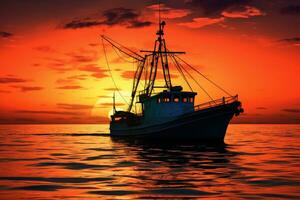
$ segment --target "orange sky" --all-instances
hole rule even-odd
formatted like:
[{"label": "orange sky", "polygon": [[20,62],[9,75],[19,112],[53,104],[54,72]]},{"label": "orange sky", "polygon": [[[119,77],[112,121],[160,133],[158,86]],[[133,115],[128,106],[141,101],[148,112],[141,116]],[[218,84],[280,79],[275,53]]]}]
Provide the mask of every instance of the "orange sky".
[{"label": "orange sky", "polygon": [[[104,34],[135,50],[153,48],[157,26],[157,5],[150,1],[94,1],[65,0],[43,1],[30,0],[26,1],[9,1],[3,0],[0,5],[0,123],[107,123],[111,105],[114,86],[107,70],[100,35]],[[221,85],[233,94],[238,94],[246,112],[238,118],[233,119],[237,123],[300,123],[300,86],[299,82],[300,66],[300,22],[299,18],[300,8],[300,1],[241,1],[235,0],[221,1],[176,1],[162,1],[162,17],[167,23],[165,32],[168,48],[174,50],[186,51],[188,53],[182,57],[203,73]],[[132,82],[130,76],[134,66],[129,63],[125,63],[108,47],[108,51],[113,75],[124,96],[129,96]],[[224,95],[200,78],[200,83],[217,99]],[[209,100],[201,90],[197,90],[198,94],[197,104]],[[172,71],[173,81],[182,84],[182,80],[176,71]],[[117,96],[118,107],[124,109],[126,105],[121,97]]]}]

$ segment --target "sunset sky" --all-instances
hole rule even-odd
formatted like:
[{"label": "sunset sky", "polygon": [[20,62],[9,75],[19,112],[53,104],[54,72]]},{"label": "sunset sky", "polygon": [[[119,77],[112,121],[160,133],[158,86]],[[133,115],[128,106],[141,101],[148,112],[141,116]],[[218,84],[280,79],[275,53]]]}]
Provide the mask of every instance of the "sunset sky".
[{"label": "sunset sky", "polygon": [[[158,8],[157,1],[145,0],[25,0],[0,0],[0,123],[107,123],[109,114],[112,108],[112,98],[114,86],[107,67],[100,35],[104,34],[137,52],[142,49],[152,49],[156,37]],[[161,4],[161,14],[166,23],[165,37],[169,49],[188,52],[182,58],[233,94],[238,94],[245,110],[244,114],[232,121],[236,123],[300,123],[300,0],[163,0]],[[132,84],[132,72],[135,66],[128,62],[124,62],[111,48],[107,47],[108,54],[113,76],[123,95],[128,99]],[[224,95],[199,77],[199,82],[216,98],[220,98]],[[197,103],[201,103],[209,100],[202,91],[195,87],[198,93]],[[182,80],[176,71],[172,71],[173,81],[182,84]],[[117,95],[117,107],[125,109],[126,103]]]}]

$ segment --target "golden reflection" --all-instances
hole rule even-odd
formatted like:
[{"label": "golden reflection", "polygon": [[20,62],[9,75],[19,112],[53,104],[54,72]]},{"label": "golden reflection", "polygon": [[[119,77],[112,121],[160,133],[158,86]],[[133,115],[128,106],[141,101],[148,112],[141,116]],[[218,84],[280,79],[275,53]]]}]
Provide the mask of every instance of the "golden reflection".
[{"label": "golden reflection", "polygon": [[297,196],[298,171],[297,162],[299,151],[298,137],[294,130],[300,130],[298,125],[233,125],[229,126],[226,144],[174,143],[163,141],[146,142],[135,140],[123,140],[110,138],[107,134],[108,126],[90,125],[18,125],[14,126],[0,126],[0,131],[7,134],[0,134],[0,160],[1,164],[0,173],[0,196],[5,199],[28,197],[37,198],[107,198],[111,199],[154,198],[191,198],[195,197],[216,198],[228,198],[233,199],[263,197],[281,197],[288,198],[292,196]]}]

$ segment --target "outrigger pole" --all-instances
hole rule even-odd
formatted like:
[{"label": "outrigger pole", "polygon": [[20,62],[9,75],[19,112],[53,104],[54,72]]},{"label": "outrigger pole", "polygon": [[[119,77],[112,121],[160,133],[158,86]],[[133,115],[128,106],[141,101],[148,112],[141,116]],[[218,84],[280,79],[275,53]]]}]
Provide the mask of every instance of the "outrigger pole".
[{"label": "outrigger pole", "polygon": [[[132,108],[137,90],[141,77],[144,67],[147,56],[144,56],[144,57],[128,48],[107,37],[108,36],[101,35],[102,39],[106,41],[114,48],[128,56],[136,60],[138,64],[137,70],[136,70],[133,81],[133,85],[130,102],[129,101],[127,111],[130,112]],[[119,91],[116,85],[115,86],[118,91]],[[122,94],[120,93],[119,93],[120,95]],[[105,53],[106,55],[106,50]]]},{"label": "outrigger pole", "polygon": [[106,41],[121,52],[134,59],[138,61],[143,61],[144,59],[144,57],[136,52],[135,52],[128,48],[115,41],[108,37],[104,35],[101,35],[102,39],[104,39]]}]

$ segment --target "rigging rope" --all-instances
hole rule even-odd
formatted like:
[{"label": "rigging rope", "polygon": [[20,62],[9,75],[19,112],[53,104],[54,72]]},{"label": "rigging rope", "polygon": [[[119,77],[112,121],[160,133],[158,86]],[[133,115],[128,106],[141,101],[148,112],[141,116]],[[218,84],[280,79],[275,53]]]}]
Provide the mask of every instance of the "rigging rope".
[{"label": "rigging rope", "polygon": [[130,61],[124,58],[123,59],[123,55],[122,57],[118,52],[122,53],[121,52],[118,48],[117,50],[113,45],[112,47],[117,56],[123,60],[124,61],[130,63],[136,63],[136,61]]},{"label": "rigging rope", "polygon": [[[130,57],[132,57],[137,60],[142,61],[143,61],[144,57],[143,57],[137,53],[128,48],[106,36],[102,35],[102,39],[106,40],[108,42],[113,46],[117,48],[125,54],[129,56]],[[120,46],[119,47],[117,46],[116,45],[116,44]],[[127,50],[125,51],[127,51],[129,51],[127,52],[124,51]],[[134,54],[136,56],[133,56]],[[120,48],[124,48],[122,49]],[[132,53],[133,55],[131,55]],[[124,50],[123,49],[124,49],[126,49]],[[128,52],[129,52],[131,52],[129,53]]]},{"label": "rigging rope", "polygon": [[114,85],[117,91],[121,97],[125,102],[128,106],[129,106],[128,102],[126,100],[123,96],[118,88],[116,83],[113,77],[109,64],[107,57],[106,49],[104,43],[103,39],[102,37],[103,52],[104,50],[105,58],[108,70]]},{"label": "rigging rope", "polygon": [[171,56],[173,62],[175,66],[180,73],[184,80],[187,84],[192,92],[193,92],[193,90],[186,78],[184,74],[177,61],[174,57],[175,56]]},{"label": "rigging rope", "polygon": [[220,86],[213,81],[208,78],[199,71],[193,67],[185,61],[178,56],[175,55],[175,56],[189,67],[197,73],[203,77],[208,81],[218,88],[219,89],[228,95],[232,97],[234,96],[232,95]]},{"label": "rigging rope", "polygon": [[[190,73],[181,65],[179,64],[181,63],[176,62],[180,65],[178,66],[181,66],[184,71],[189,75],[196,84],[200,87],[203,92],[204,90],[205,95],[206,94],[214,103],[215,101],[204,88],[200,85]],[[175,61],[176,60],[174,55],[171,57],[174,57]]]}]

